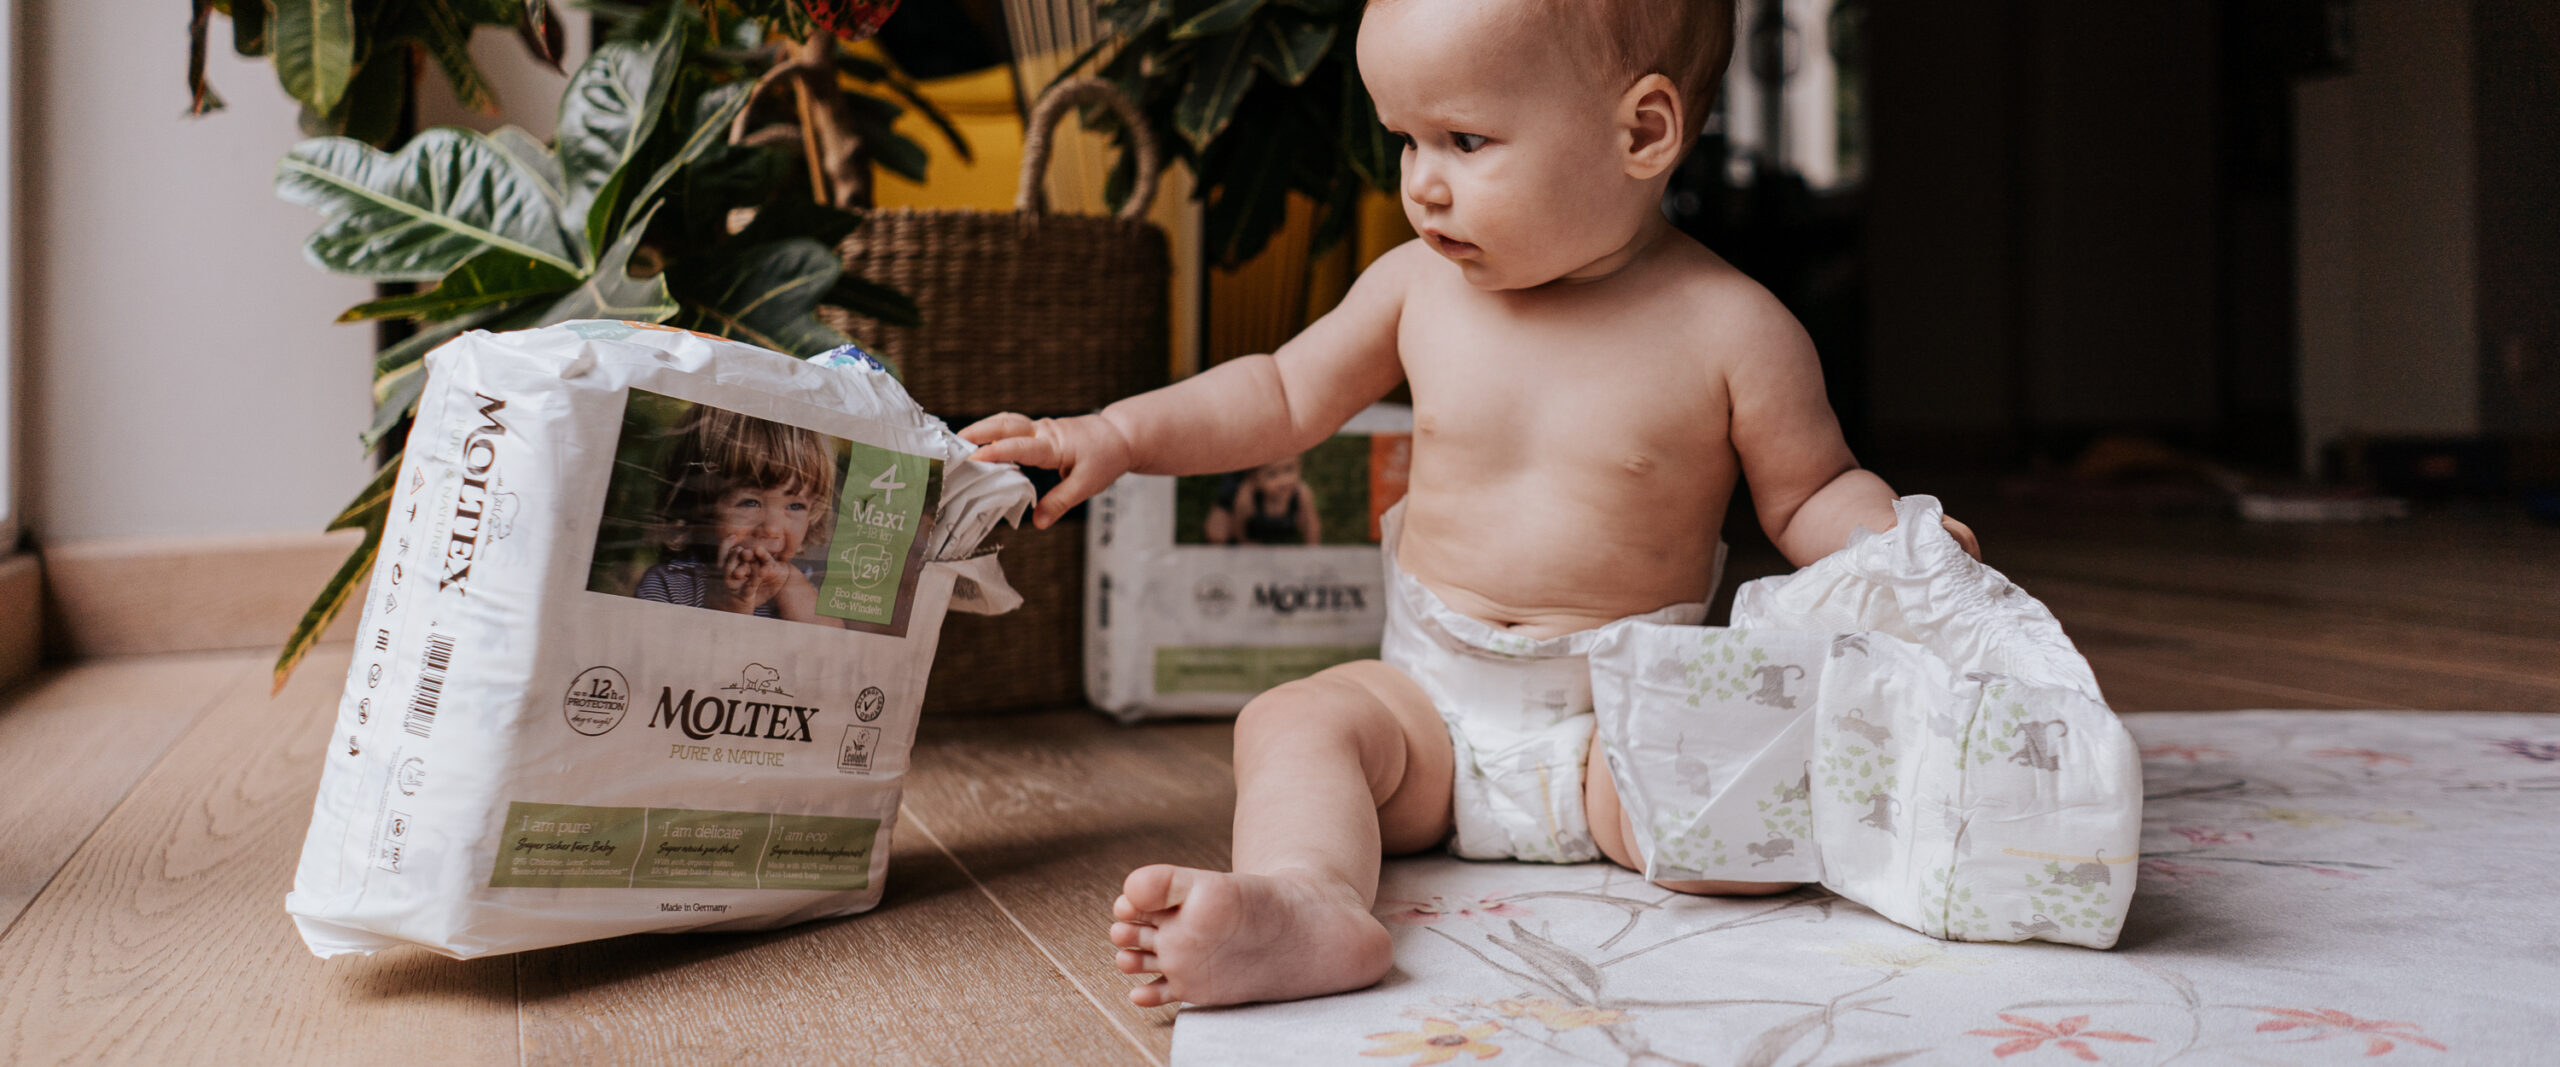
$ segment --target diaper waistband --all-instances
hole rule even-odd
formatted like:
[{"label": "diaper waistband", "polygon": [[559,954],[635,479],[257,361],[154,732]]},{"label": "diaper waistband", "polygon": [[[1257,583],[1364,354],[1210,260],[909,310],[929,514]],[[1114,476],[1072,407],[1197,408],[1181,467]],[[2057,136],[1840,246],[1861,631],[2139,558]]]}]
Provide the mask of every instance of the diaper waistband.
[{"label": "diaper waistband", "polygon": [[[1390,604],[1417,622],[1426,623],[1444,639],[1466,649],[1502,658],[1539,659],[1586,655],[1607,625],[1544,638],[1531,638],[1507,631],[1449,607],[1435,592],[1397,565],[1396,546],[1400,539],[1402,500],[1381,516],[1381,547]],[[1630,619],[1678,626],[1702,624],[1708,612],[1707,600],[1674,603]],[[1727,558],[1727,545],[1719,540],[1711,575],[1708,597],[1719,587]]]}]

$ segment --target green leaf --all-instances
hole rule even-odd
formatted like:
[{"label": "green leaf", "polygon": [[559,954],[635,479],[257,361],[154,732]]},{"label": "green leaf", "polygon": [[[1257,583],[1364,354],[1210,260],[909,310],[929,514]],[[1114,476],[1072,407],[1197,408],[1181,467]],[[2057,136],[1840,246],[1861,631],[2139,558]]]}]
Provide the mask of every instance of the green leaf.
[{"label": "green leaf", "polygon": [[851,313],[873,319],[887,325],[912,328],[921,325],[920,308],[910,296],[895,289],[860,277],[848,272],[839,277],[819,302],[843,308]]},{"label": "green leaf", "polygon": [[1289,190],[1288,173],[1290,142],[1277,136],[1244,137],[1226,158],[1227,166],[1210,168],[1210,172],[1227,175],[1217,188],[1203,214],[1205,250],[1219,266],[1234,269],[1260,252],[1285,220]]},{"label": "green leaf", "polygon": [[280,81],[289,94],[322,115],[333,111],[350,82],[354,67],[356,27],[351,0],[272,0],[271,47]]},{"label": "green leaf", "polygon": [[374,384],[376,404],[373,420],[360,437],[361,444],[368,450],[374,448],[410,417],[427,381],[426,366],[423,362],[415,362],[377,380]]},{"label": "green leaf", "polygon": [[1385,192],[1394,192],[1400,183],[1401,143],[1392,139],[1376,115],[1373,103],[1360,79],[1356,66],[1344,63],[1339,129],[1344,157],[1349,166],[1372,188]]},{"label": "green leaf", "polygon": [[426,354],[465,331],[493,318],[505,309],[491,308],[472,312],[450,321],[421,327],[417,333],[377,353],[374,359],[374,371],[377,381],[405,367],[419,362]]},{"label": "green leaf", "polygon": [[365,580],[376,558],[388,510],[375,515],[366,525],[364,539],[324,587],[288,637],[274,668],[272,692],[281,690],[300,661],[309,651]]},{"label": "green leaf", "polygon": [[1177,39],[1197,38],[1232,32],[1244,26],[1263,5],[1265,0],[1215,0],[1208,8],[1172,28],[1172,36]]},{"label": "green leaf", "polygon": [[845,343],[847,338],[813,318],[816,305],[831,291],[843,269],[832,249],[814,240],[797,238],[750,247],[737,255],[706,263],[688,264],[678,279],[677,296],[684,308],[673,324],[689,329],[732,338],[795,355],[811,355]]},{"label": "green leaf", "polygon": [[1258,24],[1251,32],[1251,51],[1255,62],[1281,82],[1291,86],[1301,85],[1322,61],[1333,43],[1338,28],[1333,24],[1303,19],[1272,19]]},{"label": "green leaf", "polygon": [[947,114],[915,87],[894,75],[881,80],[900,98],[917,111],[942,134],[957,156],[965,163],[974,162],[973,150],[965,136]]},{"label": "green leaf", "polygon": [[281,199],[322,211],[326,221],[305,243],[306,258],[332,272],[382,280],[432,281],[488,248],[504,249],[572,273],[582,273],[564,240],[559,219],[538,181],[482,135],[468,130],[435,127],[419,135],[394,156],[347,138],[325,138],[299,143],[278,166],[275,186]]},{"label": "green leaf", "polygon": [[265,56],[269,47],[267,36],[268,10],[266,0],[240,0],[232,5],[230,10],[234,49],[237,54],[246,57]]},{"label": "green leaf", "polygon": [[413,61],[410,49],[396,48],[378,52],[359,67],[336,112],[329,117],[330,132],[380,147],[392,143],[402,132],[402,112],[410,96],[409,73]]},{"label": "green leaf", "polygon": [[542,191],[562,212],[560,217],[565,218],[566,184],[560,163],[550,147],[519,127],[510,125],[502,127],[489,135],[491,142],[536,180]]},{"label": "green leaf", "polygon": [[599,258],[594,271],[581,286],[545,309],[534,325],[545,325],[578,319],[602,318],[661,323],[679,309],[669,294],[667,282],[662,274],[643,279],[632,278],[627,270],[655,207],[626,229],[623,235]]},{"label": "green leaf", "polygon": [[331,532],[363,526],[373,518],[387,514],[390,500],[396,487],[399,464],[396,460],[382,466],[368,484],[323,530]]},{"label": "green leaf", "polygon": [[868,136],[868,147],[875,163],[911,182],[920,183],[925,182],[929,156],[925,149],[909,138],[890,130],[881,129]]},{"label": "green leaf", "polygon": [[201,115],[220,110],[225,106],[219,94],[212,90],[205,77],[211,16],[215,12],[214,0],[194,0],[189,30],[189,56],[187,74],[191,100],[189,114]]},{"label": "green leaf", "polygon": [[606,42],[572,77],[562,97],[555,143],[566,181],[568,218],[582,227],[587,249],[603,248],[629,163],[641,150],[659,120],[675,78],[685,20],[669,16],[656,39],[646,44],[623,41]]},{"label": "green leaf", "polygon": [[1205,150],[1211,141],[1226,129],[1254,78],[1254,67],[1246,54],[1251,35],[1239,32],[1207,41],[1195,60],[1191,75],[1175,108],[1174,126],[1196,150]]},{"label": "green leaf", "polygon": [[410,13],[412,34],[443,71],[459,103],[474,111],[488,115],[499,114],[499,104],[495,90],[477,67],[470,51],[474,20],[459,11],[447,0],[403,0],[401,8]]},{"label": "green leaf", "polygon": [[[678,173],[716,145],[725,144],[729,128],[736,115],[746,107],[752,87],[752,83],[742,80],[703,92],[696,100],[694,125],[668,158],[631,199],[633,213],[655,209],[658,195]],[[625,219],[628,228],[633,220]]]},{"label": "green leaf", "polygon": [[425,321],[447,319],[463,312],[559,292],[578,286],[582,278],[542,262],[501,249],[492,249],[470,259],[450,273],[433,289],[375,300],[347,309],[336,321],[345,322],[397,318]]}]

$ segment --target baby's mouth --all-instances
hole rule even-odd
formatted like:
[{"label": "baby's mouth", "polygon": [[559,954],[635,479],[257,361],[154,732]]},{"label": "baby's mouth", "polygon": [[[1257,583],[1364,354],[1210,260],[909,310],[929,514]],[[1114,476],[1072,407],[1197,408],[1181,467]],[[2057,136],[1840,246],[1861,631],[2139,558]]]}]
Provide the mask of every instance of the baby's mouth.
[{"label": "baby's mouth", "polygon": [[1436,251],[1445,256],[1453,258],[1466,255],[1473,255],[1480,252],[1479,247],[1471,243],[1454,239],[1435,231],[1426,231],[1426,236]]}]

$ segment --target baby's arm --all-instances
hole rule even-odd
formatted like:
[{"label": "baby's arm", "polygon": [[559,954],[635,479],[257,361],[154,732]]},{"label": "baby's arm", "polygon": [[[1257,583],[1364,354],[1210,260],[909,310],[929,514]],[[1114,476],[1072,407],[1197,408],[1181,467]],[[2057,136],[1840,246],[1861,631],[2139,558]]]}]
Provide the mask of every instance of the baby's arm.
[{"label": "baby's arm", "polygon": [[[1828,406],[1819,360],[1802,327],[1772,297],[1757,293],[1751,311],[1740,317],[1736,351],[1745,355],[1732,363],[1726,379],[1732,412],[1730,435],[1764,530],[1791,563],[1801,567],[1843,548],[1855,527],[1882,533],[1896,525],[1893,489],[1877,475],[1859,468],[1841,434],[1835,412]],[[1949,519],[1946,526],[1970,554],[1980,555],[1969,530]]]},{"label": "baby's arm", "polygon": [[1417,242],[1389,252],[1361,274],[1342,304],[1272,353],[1235,358],[1172,385],[1114,403],[1095,416],[1034,420],[1012,412],[993,416],[960,431],[963,438],[982,446],[974,458],[1061,470],[1066,476],[1034,509],[1034,525],[1043,528],[1126,472],[1181,475],[1246,469],[1303,452],[1329,436],[1360,409],[1388,393],[1403,376],[1395,342],[1397,324],[1416,256],[1432,254]]}]

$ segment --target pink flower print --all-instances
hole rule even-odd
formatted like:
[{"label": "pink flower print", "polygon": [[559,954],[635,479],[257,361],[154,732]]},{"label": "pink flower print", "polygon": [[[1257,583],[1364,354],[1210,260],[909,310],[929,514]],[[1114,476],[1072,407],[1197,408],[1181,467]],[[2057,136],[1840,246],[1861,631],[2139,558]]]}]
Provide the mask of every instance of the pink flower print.
[{"label": "pink flower print", "polygon": [[2194,845],[2201,846],[2225,845],[2254,839],[2254,835],[2247,831],[2228,831],[2208,827],[2186,826],[2171,828],[2173,832],[2185,837]]},{"label": "pink flower print", "polygon": [[1453,901],[1448,897],[1435,896],[1424,902],[1386,901],[1381,903],[1390,909],[1381,916],[1391,922],[1425,925],[1435,924],[1447,918],[1471,918],[1481,916],[1513,917],[1530,915],[1529,910],[1492,893],[1472,901]]},{"label": "pink flower print", "polygon": [[2009,1038],[1992,1050],[1997,1058],[2005,1058],[2018,1053],[2036,1050],[2049,1041],[2084,1061],[2098,1062],[2101,1058],[2085,1041],[2092,1039],[2120,1042],[2150,1043],[2152,1039],[2114,1031],[2084,1030],[2090,1016],[2080,1015],[2050,1023],[2014,1014],[2000,1013],[1999,1018],[2013,1025],[2017,1029],[1977,1029],[1966,1032],[1973,1035]]},{"label": "pink flower print", "polygon": [[2413,1032],[2422,1029],[2416,1023],[2360,1019],[2347,1013],[2330,1009],[2311,1010],[2267,1007],[2254,1008],[2277,1017],[2259,1023],[2256,1032],[2273,1032],[2307,1028],[2314,1032],[2296,1041],[2322,1041],[2334,1036],[2364,1037],[2366,1041],[2366,1056],[2378,1056],[2392,1051],[2399,1042],[2421,1045],[2440,1051],[2446,1051],[2446,1045]]},{"label": "pink flower print", "polygon": [[2406,766],[2412,762],[2407,756],[2365,748],[2326,748],[2312,751],[2311,755],[2321,757],[2360,759],[2368,769],[2388,762],[2395,762]]},{"label": "pink flower print", "polygon": [[2230,754],[2223,750],[2211,746],[2195,745],[2164,744],[2144,747],[2139,750],[2142,758],[2148,760],[2178,758],[2192,763],[2211,758],[2227,758]]},{"label": "pink flower print", "polygon": [[2560,762],[2560,742],[2527,740],[2523,738],[2508,738],[2493,743],[2499,748],[2518,756],[2542,762]]},{"label": "pink flower print", "polygon": [[2218,876],[2219,872],[2205,867],[2178,863],[2165,859],[2154,858],[2143,860],[2138,868],[2147,876],[2168,878],[2173,884],[2183,885],[2198,878]]}]

